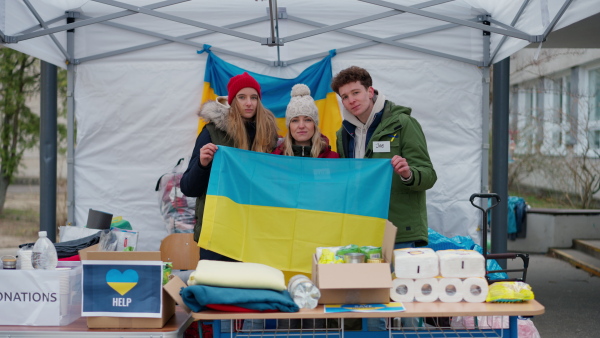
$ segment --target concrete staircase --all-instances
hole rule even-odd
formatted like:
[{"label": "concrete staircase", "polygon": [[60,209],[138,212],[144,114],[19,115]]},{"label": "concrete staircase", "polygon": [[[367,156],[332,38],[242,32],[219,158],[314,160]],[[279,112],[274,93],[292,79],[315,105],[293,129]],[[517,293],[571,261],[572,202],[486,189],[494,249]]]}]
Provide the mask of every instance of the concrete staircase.
[{"label": "concrete staircase", "polygon": [[572,265],[585,271],[591,274],[591,275],[600,276],[600,239],[592,239],[588,240],[580,239],[574,239],[572,248],[568,249],[563,249],[553,248],[549,249],[548,254],[553,257],[567,261]]}]

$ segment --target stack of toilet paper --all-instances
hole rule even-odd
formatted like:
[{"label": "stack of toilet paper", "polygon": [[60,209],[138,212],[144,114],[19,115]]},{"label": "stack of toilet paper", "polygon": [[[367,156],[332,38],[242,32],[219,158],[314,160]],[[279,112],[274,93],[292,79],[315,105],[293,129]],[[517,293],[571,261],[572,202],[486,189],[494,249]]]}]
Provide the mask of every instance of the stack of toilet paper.
[{"label": "stack of toilet paper", "polygon": [[468,250],[442,250],[435,252],[429,248],[407,248],[394,250],[394,268],[396,277],[393,281],[393,286],[390,290],[390,298],[397,302],[432,302],[438,299],[442,302],[484,302],[488,292],[488,285],[485,279],[485,258],[476,251]]}]

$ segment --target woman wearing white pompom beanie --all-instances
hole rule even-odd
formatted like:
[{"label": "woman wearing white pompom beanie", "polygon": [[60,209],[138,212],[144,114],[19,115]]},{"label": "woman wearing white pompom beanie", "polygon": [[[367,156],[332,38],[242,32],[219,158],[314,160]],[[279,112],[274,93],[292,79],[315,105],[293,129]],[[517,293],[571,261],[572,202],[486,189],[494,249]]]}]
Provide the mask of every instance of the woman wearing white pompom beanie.
[{"label": "woman wearing white pompom beanie", "polygon": [[318,110],[313,99],[310,95],[310,89],[304,84],[296,84],[292,89],[291,94],[291,98],[286,110],[286,125],[288,128],[288,133],[281,144],[272,152],[273,154],[290,156],[324,158],[339,158],[339,154],[331,150],[328,138],[322,134],[318,126],[319,119]]}]

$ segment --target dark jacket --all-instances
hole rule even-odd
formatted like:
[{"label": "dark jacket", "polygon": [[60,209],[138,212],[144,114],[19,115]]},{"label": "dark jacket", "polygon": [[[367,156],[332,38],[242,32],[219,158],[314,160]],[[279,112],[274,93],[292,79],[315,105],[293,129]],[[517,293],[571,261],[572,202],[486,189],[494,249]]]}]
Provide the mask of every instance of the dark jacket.
[{"label": "dark jacket", "polygon": [[[227,96],[222,97],[218,97],[216,101],[210,101],[205,103],[200,109],[199,116],[208,122],[204,127],[202,131],[197,138],[195,146],[187,169],[182,176],[180,183],[180,187],[183,194],[190,197],[197,197],[195,214],[197,219],[194,229],[194,240],[198,242],[201,229],[207,189],[210,176],[211,164],[206,167],[201,165],[199,160],[200,150],[205,144],[212,143],[216,145],[233,147],[234,143],[232,139],[226,132],[226,118],[230,111],[230,107],[227,103]],[[249,144],[253,143],[256,132],[255,124],[252,121],[246,124],[246,130],[249,137]],[[275,139],[272,144],[275,145]]]}]

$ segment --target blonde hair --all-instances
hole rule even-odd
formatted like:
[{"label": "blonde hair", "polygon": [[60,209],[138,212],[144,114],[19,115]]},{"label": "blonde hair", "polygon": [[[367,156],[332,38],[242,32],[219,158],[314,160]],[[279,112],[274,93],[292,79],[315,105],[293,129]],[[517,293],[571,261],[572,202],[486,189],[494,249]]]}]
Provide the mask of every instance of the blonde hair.
[{"label": "blonde hair", "polygon": [[239,110],[236,97],[234,97],[227,119],[227,133],[233,141],[236,148],[261,152],[270,153],[275,148],[278,133],[275,118],[272,112],[265,108],[260,100],[258,101],[254,118],[256,126],[256,133],[253,144],[249,146],[249,142],[244,120]]},{"label": "blonde hair", "polygon": [[[320,153],[328,146],[321,136],[321,131],[315,123],[315,131],[311,139],[311,157],[315,158],[319,157]],[[293,152],[292,147],[294,141],[291,135],[291,131],[288,132],[284,139],[283,144],[283,155],[290,156],[294,156]]]}]

